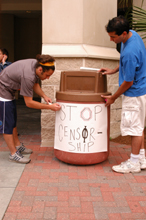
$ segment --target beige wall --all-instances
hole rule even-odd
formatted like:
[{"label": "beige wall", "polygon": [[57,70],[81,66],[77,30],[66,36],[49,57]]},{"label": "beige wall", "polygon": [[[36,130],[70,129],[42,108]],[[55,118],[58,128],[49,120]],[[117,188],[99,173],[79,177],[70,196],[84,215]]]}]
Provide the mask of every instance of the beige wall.
[{"label": "beige wall", "polygon": [[83,42],[84,44],[88,44],[105,47],[111,47],[115,48],[115,45],[109,41],[109,38],[106,32],[105,27],[109,19],[115,16],[116,16],[117,6],[117,0],[103,0],[99,1],[89,0],[85,0],[87,1],[83,1]]},{"label": "beige wall", "polygon": [[118,55],[117,56],[116,45],[112,42],[110,42],[109,37],[105,30],[105,25],[107,24],[108,20],[117,15],[117,0],[104,0],[100,1],[90,0],[43,0],[42,3],[42,21],[42,53],[50,53],[57,57],[92,57],[113,59],[117,59]]},{"label": "beige wall", "polygon": [[100,1],[88,0],[46,0],[42,0],[43,20],[43,44],[88,44],[96,46],[111,47],[115,48],[115,45],[109,41],[109,38],[105,30],[105,26],[110,18],[116,16],[117,4],[117,0],[104,0]]},{"label": "beige wall", "polygon": [[[105,30],[105,26],[110,18],[117,16],[117,0],[104,0],[100,1],[90,0],[43,0],[42,3],[42,34],[43,32],[42,41],[42,54],[49,54],[55,56],[56,60],[56,71],[50,79],[42,82],[42,90],[53,100],[55,100],[56,91],[59,90],[60,78],[61,71],[68,70],[80,70],[81,66],[96,68],[106,67],[113,68],[117,66],[119,61],[119,54],[116,50],[116,45],[111,42]],[[43,110],[41,116],[41,128],[42,146],[53,146],[54,138],[55,112]],[[120,133],[120,123],[121,103],[119,98],[111,108],[111,136],[116,138]],[[118,87],[118,74],[108,78],[108,91],[114,93]]]},{"label": "beige wall", "polygon": [[83,34],[83,0],[59,0],[61,1],[55,0],[43,0],[42,2],[43,18],[43,43],[46,44],[46,43],[53,44],[64,44],[69,43],[67,44],[74,43],[82,43],[83,41],[82,32]]},{"label": "beige wall", "polygon": [[[141,7],[142,3],[142,0],[133,0],[133,5],[139,7]],[[143,7],[142,8],[146,9],[146,0],[144,0],[143,5]]]}]

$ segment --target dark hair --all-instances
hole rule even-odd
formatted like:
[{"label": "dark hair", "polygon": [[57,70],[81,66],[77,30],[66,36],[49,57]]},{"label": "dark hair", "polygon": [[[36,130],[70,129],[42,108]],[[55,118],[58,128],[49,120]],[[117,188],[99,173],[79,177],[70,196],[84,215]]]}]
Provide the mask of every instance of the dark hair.
[{"label": "dark hair", "polygon": [[115,32],[119,37],[125,30],[128,34],[129,32],[129,23],[127,19],[123,16],[119,16],[117,17],[112,18],[114,19],[109,20],[108,24],[106,26],[106,30],[108,33],[113,32]]},{"label": "dark hair", "polygon": [[40,64],[40,63],[53,62],[55,61],[55,58],[49,55],[42,55],[38,54],[36,57],[36,58],[38,62],[36,64],[35,68],[38,68],[40,65],[43,69],[43,72],[48,71],[50,69],[52,69],[54,72],[55,68],[55,65],[51,66],[45,66]]},{"label": "dark hair", "polygon": [[5,61],[8,61],[9,55],[9,54],[8,50],[4,48],[0,48],[1,52],[2,50],[3,56],[4,54],[7,55],[7,60]]}]

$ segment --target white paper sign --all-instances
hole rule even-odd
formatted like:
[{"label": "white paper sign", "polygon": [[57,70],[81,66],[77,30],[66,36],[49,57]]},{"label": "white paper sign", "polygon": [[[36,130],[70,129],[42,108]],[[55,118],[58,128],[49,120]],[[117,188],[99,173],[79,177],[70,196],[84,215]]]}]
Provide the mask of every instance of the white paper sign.
[{"label": "white paper sign", "polygon": [[61,106],[61,110],[56,112],[55,133],[55,143],[54,148],[63,151],[75,153],[90,153],[103,152],[107,151],[107,108],[104,103],[102,104],[84,104],[68,103],[58,102]]}]

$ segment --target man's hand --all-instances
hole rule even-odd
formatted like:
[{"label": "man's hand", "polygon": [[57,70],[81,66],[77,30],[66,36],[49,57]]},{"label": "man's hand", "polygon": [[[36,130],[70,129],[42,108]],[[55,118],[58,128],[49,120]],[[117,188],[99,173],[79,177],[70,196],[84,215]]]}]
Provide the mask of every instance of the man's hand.
[{"label": "man's hand", "polygon": [[50,109],[54,111],[58,111],[62,108],[61,107],[58,103],[55,103],[50,105]]},{"label": "man's hand", "polygon": [[43,97],[45,101],[49,104],[50,103],[52,103],[52,100],[48,97],[45,95]]},{"label": "man's hand", "polygon": [[8,56],[4,54],[3,56],[2,63],[4,64],[6,61],[8,57],[6,57]]},{"label": "man's hand", "polygon": [[107,107],[114,103],[115,99],[111,96],[107,96],[101,95],[101,97],[105,99],[106,103],[105,106]]},{"label": "man's hand", "polygon": [[53,103],[55,104],[50,103],[49,105],[47,104],[38,102],[33,100],[32,97],[30,97],[24,96],[25,103],[27,107],[37,109],[49,109],[54,111],[58,111],[62,108],[61,107],[58,103]]},{"label": "man's hand", "polygon": [[49,109],[55,111],[59,111],[61,108],[61,106],[57,103],[52,104],[52,100],[48,97],[45,95],[43,97],[44,99],[47,103],[48,105],[49,103],[50,107]]},{"label": "man's hand", "polygon": [[97,72],[102,72],[103,75],[107,74],[108,75],[114,74],[115,73],[113,69],[106,68],[102,68]]},{"label": "man's hand", "polygon": [[114,74],[119,71],[119,64],[117,67],[113,69],[106,68],[102,68],[97,72],[102,72],[103,76],[105,74],[109,75]]}]

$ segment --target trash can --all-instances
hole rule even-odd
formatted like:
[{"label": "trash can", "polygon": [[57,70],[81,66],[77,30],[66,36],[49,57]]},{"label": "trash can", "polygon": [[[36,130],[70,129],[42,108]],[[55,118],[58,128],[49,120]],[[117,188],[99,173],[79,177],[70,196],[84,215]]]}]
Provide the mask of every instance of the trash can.
[{"label": "trash can", "polygon": [[56,94],[56,100],[61,106],[61,110],[56,112],[55,125],[55,129],[54,152],[56,157],[60,160],[67,163],[71,164],[82,165],[86,165],[99,163],[107,159],[109,152],[109,144],[110,122],[110,107],[105,107],[105,100],[101,96],[101,94],[105,95],[109,95],[112,93],[107,92],[107,82],[106,75],[102,75],[102,73],[98,73],[94,71],[66,71],[62,72],[61,71],[60,89]]}]

